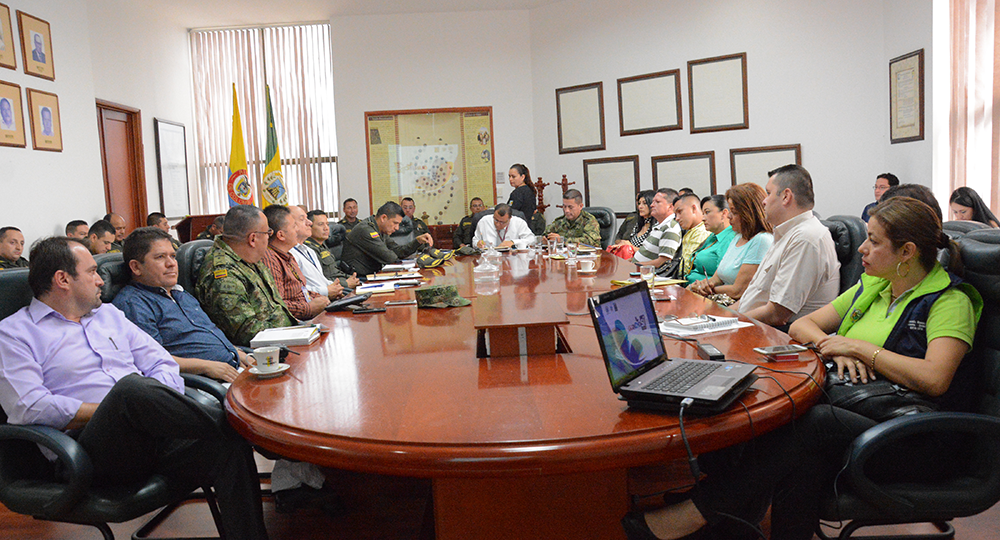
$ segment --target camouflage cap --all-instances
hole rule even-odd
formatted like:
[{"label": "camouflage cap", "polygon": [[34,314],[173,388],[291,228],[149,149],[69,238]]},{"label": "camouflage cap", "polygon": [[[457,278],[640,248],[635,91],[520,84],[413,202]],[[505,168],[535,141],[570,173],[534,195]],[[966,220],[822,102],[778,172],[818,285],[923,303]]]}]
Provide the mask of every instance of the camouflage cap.
[{"label": "camouflage cap", "polygon": [[458,295],[456,285],[437,285],[419,289],[414,291],[418,307],[434,307],[438,308],[457,307],[471,305],[470,301]]},{"label": "camouflage cap", "polygon": [[466,256],[469,255],[476,255],[480,253],[480,250],[466,244],[454,252],[460,255]]}]

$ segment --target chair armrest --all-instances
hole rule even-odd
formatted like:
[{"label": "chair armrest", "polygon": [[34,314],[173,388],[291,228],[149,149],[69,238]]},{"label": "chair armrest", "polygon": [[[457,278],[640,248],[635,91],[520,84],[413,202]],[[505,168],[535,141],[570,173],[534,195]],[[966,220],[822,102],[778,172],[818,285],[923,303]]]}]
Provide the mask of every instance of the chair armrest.
[{"label": "chair armrest", "polygon": [[217,381],[213,379],[199,375],[184,373],[180,373],[181,376],[184,380],[186,388],[189,388],[203,391],[218,399],[220,403],[224,403],[227,390],[227,388]]},{"label": "chair armrest", "polygon": [[978,469],[985,473],[975,479],[975,486],[966,486],[965,493],[986,501],[987,508],[1000,499],[1000,419],[991,416],[968,413],[940,412],[930,412],[899,417],[882,423],[867,430],[855,439],[847,451],[848,462],[845,473],[857,496],[888,512],[906,515],[915,508],[913,501],[904,496],[913,490],[915,484],[909,482],[906,492],[890,490],[889,486],[881,485],[866,475],[865,470],[868,460],[882,451],[891,451],[891,447],[906,438],[922,434],[932,434],[937,437],[955,435],[973,436],[979,448],[976,455]]},{"label": "chair armrest", "polygon": [[63,514],[79,502],[91,486],[93,471],[91,460],[81,445],[74,439],[61,431],[47,426],[1,424],[0,429],[0,440],[22,440],[37,444],[49,450],[56,455],[62,466],[62,473],[66,478],[66,488],[61,495],[46,503],[44,514],[49,515]]}]

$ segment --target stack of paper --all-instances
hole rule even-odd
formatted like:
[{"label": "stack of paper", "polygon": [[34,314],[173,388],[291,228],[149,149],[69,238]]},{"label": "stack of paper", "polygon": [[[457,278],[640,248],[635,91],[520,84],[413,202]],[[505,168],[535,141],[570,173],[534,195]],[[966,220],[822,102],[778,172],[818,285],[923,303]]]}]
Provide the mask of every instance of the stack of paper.
[{"label": "stack of paper", "polygon": [[691,317],[664,321],[659,325],[660,331],[664,333],[682,337],[752,326],[752,323],[739,321],[737,317]]},{"label": "stack of paper", "polygon": [[[687,284],[686,280],[665,278],[657,276],[654,280],[654,287]],[[611,280],[612,285],[624,286],[640,282],[641,278],[634,278],[626,280]]]},{"label": "stack of paper", "polygon": [[311,343],[317,339],[320,335],[318,327],[312,325],[307,326],[300,326],[266,329],[259,332],[250,342],[251,347],[255,348],[269,346],[279,346],[306,345]]}]

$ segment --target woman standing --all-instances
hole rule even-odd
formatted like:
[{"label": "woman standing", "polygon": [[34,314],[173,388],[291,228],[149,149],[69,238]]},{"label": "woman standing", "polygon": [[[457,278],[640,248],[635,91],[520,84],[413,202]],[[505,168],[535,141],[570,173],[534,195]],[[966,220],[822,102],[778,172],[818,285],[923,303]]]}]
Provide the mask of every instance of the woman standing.
[{"label": "woman standing", "polygon": [[706,196],[701,200],[705,227],[711,234],[694,253],[692,259],[692,270],[686,277],[689,284],[708,278],[715,274],[721,260],[737,233],[732,229],[729,208],[726,198],[721,195]]},{"label": "woman standing", "polygon": [[964,221],[974,221],[983,223],[993,228],[1000,228],[1000,222],[987,206],[977,193],[973,189],[966,187],[960,187],[953,192],[950,198],[950,207],[955,220]]},{"label": "woman standing", "polygon": [[509,169],[508,176],[510,185],[515,188],[509,197],[508,204],[512,209],[521,211],[524,215],[525,222],[531,223],[532,217],[535,212],[537,205],[537,197],[535,188],[532,183],[529,170],[524,164],[515,164]]}]

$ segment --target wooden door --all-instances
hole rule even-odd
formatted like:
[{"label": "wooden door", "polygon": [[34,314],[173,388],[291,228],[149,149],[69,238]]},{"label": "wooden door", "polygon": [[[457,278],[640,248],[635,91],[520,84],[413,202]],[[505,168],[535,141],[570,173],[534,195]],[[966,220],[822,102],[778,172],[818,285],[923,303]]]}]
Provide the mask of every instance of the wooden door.
[{"label": "wooden door", "polygon": [[136,109],[100,100],[97,100],[98,121],[105,190],[107,212],[117,213],[125,219],[128,230],[144,226],[147,213],[147,201],[145,183],[142,136],[141,131],[141,112]]}]

